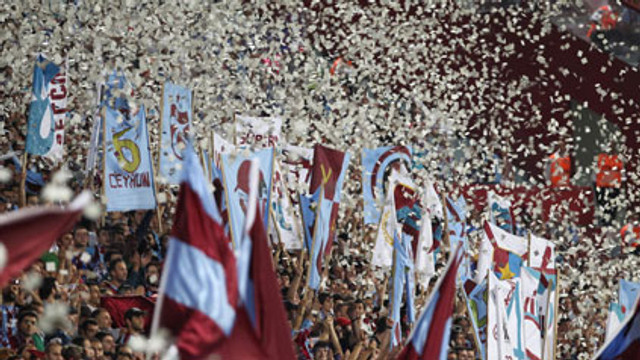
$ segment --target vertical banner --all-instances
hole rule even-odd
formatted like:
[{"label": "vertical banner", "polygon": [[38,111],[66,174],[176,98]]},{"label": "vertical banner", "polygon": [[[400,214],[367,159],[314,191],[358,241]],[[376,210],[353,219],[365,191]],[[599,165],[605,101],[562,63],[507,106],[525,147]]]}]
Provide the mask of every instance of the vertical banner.
[{"label": "vertical banner", "polygon": [[248,203],[251,163],[252,159],[257,159],[260,165],[259,174],[258,201],[260,212],[263,217],[263,222],[266,229],[268,227],[269,209],[272,185],[274,161],[274,149],[270,148],[257,151],[252,153],[248,150],[240,150],[235,154],[226,154],[222,155],[222,170],[227,201],[231,233],[236,249],[240,244],[244,226]]},{"label": "vertical banner", "polygon": [[387,146],[374,149],[363,149],[362,158],[363,171],[362,176],[364,204],[364,224],[379,224],[382,208],[381,204],[386,197],[385,195],[388,188],[388,179],[393,168],[398,172],[402,164],[407,169],[411,169],[412,159],[411,148],[404,146]]},{"label": "vertical banner", "polygon": [[156,205],[153,174],[149,149],[147,129],[144,106],[128,120],[120,112],[107,107],[105,119],[106,147],[105,152],[106,162],[104,185],[107,199],[107,211],[126,211],[142,209],[154,209]]},{"label": "vertical banner", "polygon": [[66,74],[63,68],[54,64],[41,55],[39,55],[34,66],[32,94],[29,111],[26,141],[26,151],[33,155],[45,156],[55,162],[61,161],[64,153],[63,148],[65,119],[67,112],[67,102],[68,84]]},{"label": "vertical banner", "polygon": [[276,147],[280,139],[281,135],[282,119],[277,117],[253,117],[238,115],[236,115],[235,120],[236,125],[235,144],[238,146],[251,146],[257,148]]},{"label": "vertical banner", "polygon": [[[350,154],[341,151],[328,148],[318,144],[314,147],[314,156],[310,187],[310,194],[320,193],[315,213],[315,221],[310,258],[318,273],[322,273],[324,261],[324,256],[330,253],[336,234],[335,228],[338,216],[342,187],[350,159]],[[319,283],[309,277],[309,286],[314,289],[318,289]]]},{"label": "vertical banner", "polygon": [[[330,215],[323,214],[322,219],[328,222],[325,227],[328,229],[327,238],[321,239],[324,246],[324,253],[328,254],[331,248],[335,235],[335,228],[337,220],[342,188],[347,171],[350,159],[350,154],[342,151],[331,149],[321,145],[317,144],[314,149],[314,156],[310,187],[310,194],[314,194],[324,188],[323,201],[325,205],[318,207],[317,211],[323,211],[330,208]],[[319,219],[318,214],[315,219]]]},{"label": "vertical banner", "polygon": [[163,88],[164,89],[162,102],[161,131],[161,147],[159,165],[159,174],[170,184],[179,184],[181,169],[183,158],[182,152],[185,146],[192,123],[192,93],[190,89],[166,82]]},{"label": "vertical banner", "polygon": [[277,233],[277,236],[283,244],[285,249],[290,250],[301,249],[303,244],[300,227],[295,215],[294,210],[289,193],[289,189],[285,186],[286,182],[278,160],[276,159],[274,163],[273,192],[271,203],[271,215],[274,227],[270,230]]},{"label": "vertical banner", "polygon": [[521,295],[521,286],[520,279],[499,280],[491,271],[489,277],[488,321],[489,321],[487,348],[487,359],[506,360],[525,360],[524,344],[522,302]]},{"label": "vertical banner", "polygon": [[542,331],[543,327],[542,318],[538,301],[538,293],[540,289],[540,273],[528,267],[523,267],[521,278],[523,306],[524,320],[523,318],[524,328],[524,339],[526,358],[531,360],[542,359],[543,344],[542,343],[543,335]]}]

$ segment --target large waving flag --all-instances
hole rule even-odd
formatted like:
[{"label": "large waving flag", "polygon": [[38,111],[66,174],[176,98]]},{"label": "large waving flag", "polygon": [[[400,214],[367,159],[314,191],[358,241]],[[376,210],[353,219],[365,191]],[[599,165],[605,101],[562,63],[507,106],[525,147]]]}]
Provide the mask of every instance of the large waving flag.
[{"label": "large waving flag", "polygon": [[503,280],[509,279],[520,276],[523,259],[528,250],[528,243],[526,239],[509,233],[495,225],[485,221],[484,228],[486,236],[492,246],[493,271]]},{"label": "large waving flag", "polygon": [[304,245],[308,253],[311,253],[315,219],[316,218],[315,205],[320,197],[320,191],[315,194],[308,195],[300,194],[299,197],[299,205],[303,223]]},{"label": "large waving flag", "polygon": [[106,165],[104,180],[105,194],[107,198],[107,211],[126,211],[142,209],[155,209],[156,203],[153,174],[150,155],[146,120],[144,107],[140,108],[137,114],[128,119],[118,111],[106,107],[105,125],[106,137],[105,161]]},{"label": "large waving flag", "polygon": [[[557,285],[559,280],[558,275],[546,275],[545,277],[541,277],[541,284],[547,287],[539,294],[543,294],[538,299],[538,303],[541,304],[541,313],[544,317],[544,324],[545,328],[544,332],[543,351],[543,359],[555,359],[556,352],[555,351],[555,343],[558,317],[559,293]],[[546,280],[547,284],[542,283]]]},{"label": "large waving flag", "polygon": [[405,345],[397,359],[415,360],[420,359],[428,360],[435,359],[446,359],[449,346],[455,295],[456,291],[456,279],[462,256],[462,249],[459,247],[453,251],[448,264],[439,280],[432,291],[427,305],[420,316]]},{"label": "large waving flag", "polygon": [[84,208],[91,200],[91,195],[87,192],[82,192],[68,207],[47,206],[21,209],[17,211],[0,215],[0,249],[6,257],[7,261],[3,268],[0,263],[0,287],[4,287],[10,279],[17,276],[50,248],[55,241],[66,232],[70,231],[79,219]]},{"label": "large waving flag", "polygon": [[154,315],[154,329],[157,324],[170,330],[176,338],[176,342],[182,359],[201,359],[218,350],[226,337],[230,336],[234,326],[238,296],[237,270],[235,257],[225,238],[221,217],[194,149],[188,144],[185,150],[184,164],[175,218],[161,282],[164,296],[159,298],[157,305],[159,310]]},{"label": "large waving flag", "polygon": [[49,61],[41,55],[39,55],[34,66],[32,96],[29,110],[26,143],[26,151],[31,154],[45,156],[56,162],[61,161],[63,156],[64,128],[64,122],[67,112],[67,96],[69,88],[66,74],[63,67],[58,66]]},{"label": "large waving flag", "polygon": [[608,341],[603,346],[593,358],[595,360],[637,359],[640,358],[640,297],[634,303],[630,309],[630,314],[621,325],[619,331]]},{"label": "large waving flag", "polygon": [[404,146],[387,146],[374,149],[363,149],[362,158],[363,171],[362,176],[364,204],[364,224],[375,224],[379,223],[382,210],[381,204],[383,199],[387,199],[385,190],[389,190],[389,182],[387,177],[391,174],[392,169],[399,170],[399,165],[404,165],[406,169],[410,169],[412,163],[411,152],[411,148]]},{"label": "large waving flag", "polygon": [[255,148],[263,148],[276,147],[280,139],[281,135],[282,119],[275,117],[252,117],[239,115],[235,115],[235,121],[236,125],[235,130],[235,141],[237,146],[251,146]]},{"label": "large waving flag", "polygon": [[259,164],[254,159],[250,174],[251,182],[248,209],[243,235],[245,239],[242,242],[238,261],[239,267],[238,283],[241,296],[241,304],[238,308],[237,322],[230,337],[219,354],[224,359],[295,359],[291,338],[291,333],[276,276],[272,264],[271,254],[266,233],[257,204],[259,185]]},{"label": "large waving flag", "polygon": [[552,242],[543,238],[538,237],[532,234],[530,239],[529,260],[529,266],[545,274],[556,274],[555,253],[555,244]]},{"label": "large waving flag", "polygon": [[169,184],[179,184],[183,157],[182,153],[188,139],[188,135],[191,128],[192,120],[192,93],[190,89],[173,84],[170,82],[165,82],[163,89],[163,104],[161,120],[162,129],[161,136],[161,148],[159,162],[159,174],[165,178]]},{"label": "large waving flag", "polygon": [[248,204],[249,184],[249,172],[252,159],[257,159],[260,165],[260,170],[259,175],[260,179],[258,192],[260,212],[265,228],[268,228],[268,221],[269,207],[271,195],[274,163],[274,149],[270,148],[256,151],[252,153],[248,150],[238,150],[235,155],[230,154],[222,155],[222,170],[224,178],[224,184],[229,212],[229,217],[232,239],[236,247],[240,245],[239,243],[242,239],[242,227],[245,222],[245,218]]},{"label": "large waving flag", "polygon": [[488,287],[489,291],[488,306],[488,322],[487,359],[509,360],[518,359],[523,360],[525,357],[522,304],[521,293],[521,285],[520,278],[516,278],[505,280],[499,280],[493,272],[489,272]]}]

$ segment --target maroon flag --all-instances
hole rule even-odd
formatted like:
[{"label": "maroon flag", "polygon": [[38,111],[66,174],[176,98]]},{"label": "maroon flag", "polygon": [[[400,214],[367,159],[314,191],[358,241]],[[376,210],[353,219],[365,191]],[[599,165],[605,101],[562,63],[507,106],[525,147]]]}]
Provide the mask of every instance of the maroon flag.
[{"label": "maroon flag", "polygon": [[138,308],[146,312],[145,321],[145,330],[147,331],[150,329],[151,321],[155,306],[155,299],[150,298],[137,295],[135,296],[103,296],[100,300],[100,305],[108,311],[111,316],[114,323],[119,327],[126,327],[125,314],[130,308]]},{"label": "maroon flag", "polygon": [[323,244],[325,244],[324,253],[329,254],[335,234],[335,226],[337,219],[342,187],[350,159],[350,154],[341,151],[328,148],[318,144],[314,148],[314,155],[312,173],[310,187],[310,194],[314,194],[323,188],[324,193],[322,201],[327,201],[331,202],[330,211],[330,216],[325,216],[329,221],[329,227],[328,238],[323,240]]},{"label": "maroon flag", "polygon": [[5,267],[0,269],[0,287],[4,287],[10,279],[18,275],[51,247],[56,240],[66,232],[70,231],[76,223],[85,207],[91,199],[91,195],[87,192],[83,192],[67,207],[44,206],[31,208],[27,208],[0,216],[0,246],[6,251],[7,262]]},{"label": "maroon flag", "polygon": [[183,170],[175,217],[157,299],[158,309],[153,318],[152,337],[156,330],[156,326],[161,326],[169,330],[176,337],[176,343],[181,359],[204,359],[214,352],[219,350],[224,341],[231,333],[235,323],[238,294],[237,285],[236,260],[225,236],[220,213],[217,207],[197,156],[191,145],[187,144],[184,154]]}]

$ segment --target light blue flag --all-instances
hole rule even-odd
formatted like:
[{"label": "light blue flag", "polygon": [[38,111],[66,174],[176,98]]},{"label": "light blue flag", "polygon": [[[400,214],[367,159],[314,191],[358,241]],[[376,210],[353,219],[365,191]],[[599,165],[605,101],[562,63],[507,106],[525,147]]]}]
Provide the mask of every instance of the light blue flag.
[{"label": "light blue flag", "polygon": [[[326,244],[329,238],[330,229],[331,211],[334,203],[330,200],[325,198],[321,198],[318,203],[315,216],[316,221],[314,226],[310,257],[311,261],[310,263],[311,269],[309,279],[309,287],[314,290],[318,289],[322,279],[322,273]],[[322,194],[321,190],[318,194]]]},{"label": "light blue flag", "polygon": [[164,177],[169,184],[178,184],[181,165],[183,160],[182,152],[191,128],[192,120],[192,93],[190,89],[167,82],[164,84],[163,105],[161,123],[162,123],[161,144],[160,161],[159,174]]},{"label": "light blue flag", "polygon": [[139,112],[128,120],[119,112],[107,107],[106,112],[106,147],[105,192],[107,199],[107,211],[125,211],[147,209],[154,209],[156,205],[153,174],[149,149],[147,128],[144,107],[140,108]]},{"label": "light blue flag", "polygon": [[222,170],[224,181],[224,185],[227,203],[231,235],[236,249],[242,240],[241,236],[248,204],[251,160],[255,158],[259,163],[259,177],[258,202],[260,211],[264,222],[265,230],[268,231],[268,204],[270,204],[270,199],[272,186],[274,155],[274,148],[269,148],[256,151],[245,155],[248,150],[239,151],[236,155],[222,154]]},{"label": "light blue flag", "polygon": [[130,106],[126,94],[121,93],[127,86],[132,87],[126,78],[123,71],[118,72],[114,69],[112,73],[108,75],[106,84],[105,84],[101,99],[100,107],[105,106],[116,110],[123,114],[128,118],[130,110]]},{"label": "light blue flag", "polygon": [[385,190],[387,178],[391,173],[391,169],[399,163],[403,164],[406,169],[411,169],[412,160],[411,157],[411,148],[404,146],[387,146],[374,149],[364,149],[362,155],[363,172],[362,176],[363,186],[364,208],[364,220],[365,224],[379,224],[382,210],[378,204],[381,199],[385,199]]},{"label": "light blue flag", "polygon": [[487,295],[488,297],[487,288],[487,277],[485,276],[480,284],[475,285],[468,295],[466,291],[463,292],[465,296],[467,308],[471,317],[472,327],[475,333],[475,337],[479,344],[481,355],[481,359],[486,359],[487,333]]},{"label": "light blue flag", "polygon": [[619,303],[623,310],[625,312],[632,308],[633,304],[640,294],[640,283],[628,281],[620,278],[619,287]]},{"label": "light blue flag", "polygon": [[466,201],[462,195],[455,201],[448,197],[447,196],[446,203],[448,222],[449,239],[452,249],[457,248],[458,243],[462,243],[463,258],[459,268],[459,277],[463,283],[468,279],[472,278],[473,276],[468,255],[469,249],[468,239],[466,229],[466,218],[467,214],[466,207]]},{"label": "light blue flag", "polygon": [[319,196],[320,192],[319,191],[311,195],[307,195],[299,194],[299,200],[304,228],[304,244],[306,249],[308,253],[311,253],[311,247],[313,236],[313,229],[315,221],[315,212],[312,208],[315,203],[317,203]]},{"label": "light blue flag", "polygon": [[26,141],[26,151],[31,154],[50,157],[56,161],[61,160],[63,155],[64,120],[66,115],[67,94],[66,77],[61,68],[39,55],[34,66],[31,100],[28,117],[28,123]]},{"label": "light blue flag", "polygon": [[405,261],[404,267],[405,273],[405,279],[406,302],[408,321],[409,323],[414,324],[416,319],[415,296],[415,269],[413,260],[414,258],[412,248],[412,236],[403,233],[402,235],[403,239],[405,252],[403,260]]}]

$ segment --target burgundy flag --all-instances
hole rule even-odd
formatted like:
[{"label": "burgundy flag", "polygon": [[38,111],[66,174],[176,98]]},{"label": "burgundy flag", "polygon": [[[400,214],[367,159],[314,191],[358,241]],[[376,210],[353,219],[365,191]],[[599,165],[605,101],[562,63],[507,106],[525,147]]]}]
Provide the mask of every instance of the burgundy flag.
[{"label": "burgundy flag", "polygon": [[48,251],[55,241],[66,232],[70,231],[78,220],[84,208],[91,201],[91,195],[87,192],[83,192],[68,206],[64,207],[46,206],[22,209],[15,212],[7,213],[0,216],[0,245],[6,253],[7,262],[4,268],[0,268],[0,287],[4,287],[10,279],[17,276],[43,254]]}]

